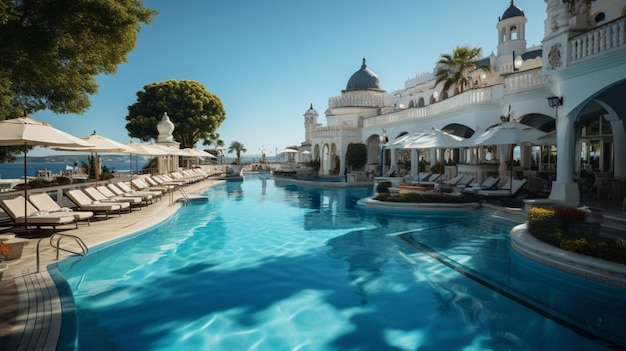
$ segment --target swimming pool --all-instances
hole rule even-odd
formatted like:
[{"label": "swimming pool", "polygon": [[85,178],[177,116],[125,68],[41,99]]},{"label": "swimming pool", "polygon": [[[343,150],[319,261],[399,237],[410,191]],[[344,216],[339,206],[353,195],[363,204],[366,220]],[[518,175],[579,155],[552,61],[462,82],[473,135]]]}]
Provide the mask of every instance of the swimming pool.
[{"label": "swimming pool", "polygon": [[274,181],[247,174],[244,182],[230,182],[206,190],[210,203],[187,206],[167,221],[147,231],[91,250],[84,258],[68,258],[56,264],[72,290],[78,316],[78,350],[544,350],[604,350],[624,345],[626,306],[625,290],[588,281],[535,264],[511,252],[507,233],[518,223],[479,212],[400,213],[385,211],[371,211],[356,207],[357,200],[371,194],[371,188],[329,189],[276,185]]}]

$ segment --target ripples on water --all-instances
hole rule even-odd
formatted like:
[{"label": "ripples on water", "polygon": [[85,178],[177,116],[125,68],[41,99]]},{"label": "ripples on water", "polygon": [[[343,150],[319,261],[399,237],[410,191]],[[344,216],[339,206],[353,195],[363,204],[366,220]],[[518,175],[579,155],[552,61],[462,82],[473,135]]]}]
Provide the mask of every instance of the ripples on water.
[{"label": "ripples on water", "polygon": [[[186,207],[166,222],[144,234],[93,250],[83,259],[67,259],[58,265],[74,291],[79,317],[80,350],[344,350],[473,350],[606,349],[602,342],[587,339],[459,273],[411,246],[411,242],[426,246],[462,268],[507,289],[524,289],[529,300],[558,312],[559,307],[579,314],[605,335],[623,331],[624,301],[623,291],[581,281],[568,275],[552,272],[511,254],[507,234],[515,223],[477,213],[397,213],[386,211],[369,211],[356,207],[356,200],[369,195],[372,189],[326,189],[276,185],[274,181],[247,176],[244,182],[224,184],[207,190],[211,202]],[[591,299],[571,293],[572,286],[599,292]],[[586,302],[600,313],[587,314]],[[393,233],[410,232],[402,240]],[[562,279],[561,287],[548,284]],[[596,321],[602,313],[605,322]]]}]

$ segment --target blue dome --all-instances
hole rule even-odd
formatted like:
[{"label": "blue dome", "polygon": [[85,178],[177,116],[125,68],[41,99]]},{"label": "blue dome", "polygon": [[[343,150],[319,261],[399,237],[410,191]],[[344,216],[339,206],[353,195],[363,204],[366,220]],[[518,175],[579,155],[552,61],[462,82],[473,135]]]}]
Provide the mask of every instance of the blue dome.
[{"label": "blue dome", "polygon": [[512,0],[509,7],[507,9],[502,16],[500,20],[501,21],[510,18],[519,16],[524,17],[524,11],[520,8],[514,5],[514,4],[513,0]]},{"label": "blue dome", "polygon": [[360,70],[354,73],[350,78],[348,82],[345,90],[382,90],[378,76],[375,73],[368,69],[365,63],[365,58],[363,58],[363,63]]}]

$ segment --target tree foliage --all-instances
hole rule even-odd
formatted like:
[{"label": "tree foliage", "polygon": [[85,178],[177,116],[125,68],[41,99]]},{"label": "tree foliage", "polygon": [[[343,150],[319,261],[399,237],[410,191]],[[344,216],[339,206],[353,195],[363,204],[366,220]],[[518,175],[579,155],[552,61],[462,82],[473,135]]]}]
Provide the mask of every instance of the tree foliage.
[{"label": "tree foliage", "polygon": [[[458,46],[453,50],[452,54],[442,54],[438,60],[435,73],[436,79],[435,85],[444,82],[443,91],[446,91],[452,87],[458,87],[459,92],[463,92],[470,83],[470,77],[469,73],[477,68],[477,62],[481,55],[481,48],[473,48],[467,46]],[[491,67],[487,65],[478,68],[486,72],[491,72]]]},{"label": "tree foliage", "polygon": [[357,170],[361,169],[366,164],[367,160],[367,146],[363,143],[350,143],[347,148],[346,155],[346,163],[350,166],[352,170]]},{"label": "tree foliage", "polygon": [[57,113],[82,113],[90,106],[89,97],[97,91],[96,76],[103,73],[108,74],[114,73],[118,65],[126,61],[128,52],[133,51],[142,23],[150,23],[156,11],[145,8],[140,0],[65,0],[45,1],[23,0],[0,0],[0,119],[14,118],[46,108]]},{"label": "tree foliage", "polygon": [[[19,117],[45,109],[58,113],[83,113],[90,105],[89,96],[96,93],[98,86],[95,79],[97,75],[114,73],[118,65],[126,61],[128,52],[133,51],[142,23],[149,24],[158,12],[145,8],[141,0],[64,0],[46,1],[24,0],[0,0],[0,120]],[[0,147],[0,162],[14,161],[14,154],[21,152],[19,147]]]},{"label": "tree foliage", "polygon": [[243,153],[247,152],[247,150],[244,145],[240,142],[236,141],[232,141],[231,144],[228,149],[228,153],[230,153],[235,152],[237,157],[237,162],[236,160],[237,165],[240,165],[241,153]]},{"label": "tree foliage", "polygon": [[165,111],[175,127],[173,134],[175,140],[181,143],[181,147],[193,147],[198,141],[203,140],[209,143],[219,142],[219,135],[215,132],[225,119],[226,113],[219,97],[206,90],[204,86],[197,81],[185,80],[169,80],[164,82],[153,83],[145,86],[143,91],[137,93],[138,101],[128,107],[129,115],[125,117],[128,122],[126,126],[130,136],[146,141],[157,139],[158,135],[157,125]]}]

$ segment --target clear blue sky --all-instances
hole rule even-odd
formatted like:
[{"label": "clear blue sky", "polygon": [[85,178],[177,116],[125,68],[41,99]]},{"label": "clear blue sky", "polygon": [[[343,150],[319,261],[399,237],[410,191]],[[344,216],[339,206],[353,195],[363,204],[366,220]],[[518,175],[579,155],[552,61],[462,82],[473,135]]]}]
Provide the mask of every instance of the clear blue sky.
[{"label": "clear blue sky", "polygon": [[[40,111],[33,116],[77,137],[87,136],[94,130],[99,134],[124,143],[131,141],[125,128],[127,108],[136,101],[136,93],[148,84],[173,79],[197,80],[222,100],[227,114],[225,122],[217,130],[227,147],[234,140],[246,145],[248,155],[259,154],[258,148],[265,146],[268,156],[287,146],[300,144],[304,139],[303,115],[311,102],[320,115],[319,122],[325,124],[324,112],[330,97],[340,95],[351,75],[360,68],[362,58],[366,57],[368,67],[379,76],[383,88],[389,92],[402,87],[405,80],[421,72],[431,72],[441,53],[450,53],[456,45],[481,46],[484,56],[496,50],[498,17],[509,7],[510,0],[486,0],[470,1],[448,0],[432,1],[398,0],[382,2],[378,0],[317,0],[313,1],[279,0],[266,1],[250,0],[145,0],[146,7],[157,9],[159,13],[151,25],[145,26],[139,34],[136,46],[115,74],[98,76],[99,90],[91,99],[92,107],[82,115],[56,115],[48,111]],[[514,3],[523,9],[528,20],[526,38],[529,46],[540,44],[543,34],[546,4],[539,0],[518,0]],[[53,154],[52,149],[39,149],[28,154],[35,156]]]}]

